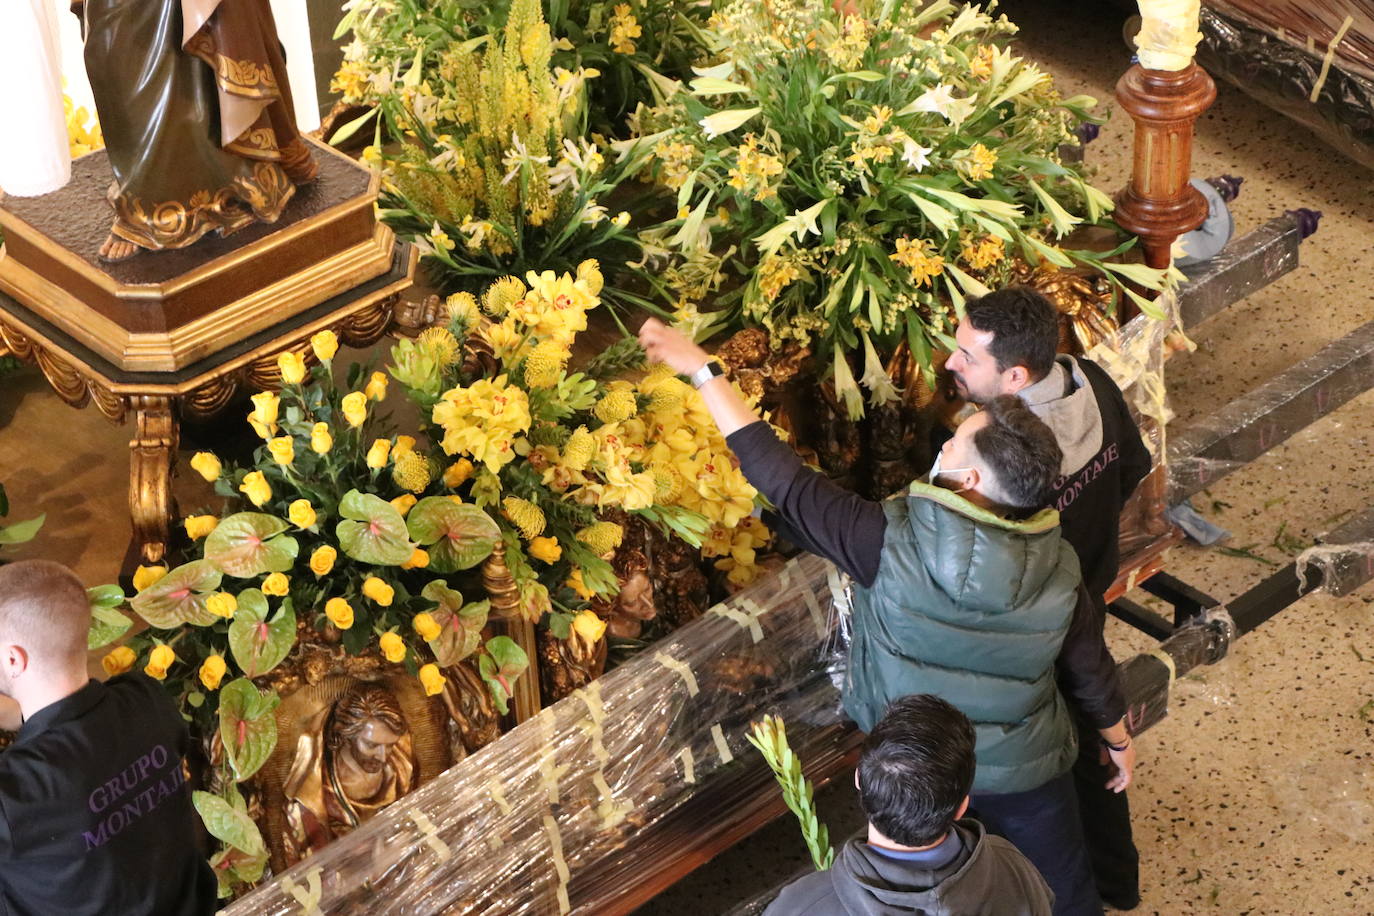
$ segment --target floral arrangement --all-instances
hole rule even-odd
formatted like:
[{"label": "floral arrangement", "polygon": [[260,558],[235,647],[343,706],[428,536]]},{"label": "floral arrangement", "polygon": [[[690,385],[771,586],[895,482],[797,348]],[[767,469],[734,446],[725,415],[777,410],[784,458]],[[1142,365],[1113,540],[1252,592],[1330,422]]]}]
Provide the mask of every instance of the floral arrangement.
[{"label": "floral arrangement", "polygon": [[[25,543],[36,537],[45,520],[45,513],[38,516],[21,522],[14,522],[6,524],[0,524],[0,549],[7,547]],[[0,482],[0,523],[8,516],[10,508],[9,502],[4,485]]]},{"label": "floral arrangement", "polygon": [[69,153],[74,159],[104,147],[103,135],[97,118],[83,106],[77,106],[71,98],[64,91],[63,96],[63,105],[69,143]]},{"label": "floral arrangement", "polygon": [[879,3],[874,0],[835,4],[787,0],[730,0],[713,16],[710,32],[720,64],[704,70],[672,103],[641,119],[654,132],[650,174],[677,197],[677,218],[641,234],[658,261],[645,275],[700,338],[724,327],[763,326],[776,346],[790,338],[815,347],[833,367],[835,385],[852,418],[863,414],[864,401],[849,358],[862,350],[862,383],[873,405],[891,401],[898,395],[882,363],[903,341],[927,370],[934,348],[952,349],[952,332],[965,301],[1007,281],[1015,258],[1062,268],[1091,266],[1147,313],[1157,310],[1125,281],[1159,290],[1167,280],[1162,271],[1112,262],[1134,239],[1106,252],[1062,247],[1064,239],[1076,226],[1103,223],[1113,203],[1057,155],[1096,102],[1087,97],[1061,98],[1044,72],[1007,49],[1015,26],[972,5]]}]

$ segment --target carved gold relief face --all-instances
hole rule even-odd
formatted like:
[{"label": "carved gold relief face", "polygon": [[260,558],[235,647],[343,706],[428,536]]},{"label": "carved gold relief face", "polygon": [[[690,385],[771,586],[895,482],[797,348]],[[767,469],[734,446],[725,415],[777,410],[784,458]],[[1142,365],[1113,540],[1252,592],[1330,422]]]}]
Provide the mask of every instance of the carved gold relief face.
[{"label": "carved gold relief face", "polygon": [[403,735],[396,732],[379,719],[371,719],[343,747],[342,752],[352,758],[352,762],[362,771],[369,774],[376,774],[385,767],[392,748],[399,742]]}]

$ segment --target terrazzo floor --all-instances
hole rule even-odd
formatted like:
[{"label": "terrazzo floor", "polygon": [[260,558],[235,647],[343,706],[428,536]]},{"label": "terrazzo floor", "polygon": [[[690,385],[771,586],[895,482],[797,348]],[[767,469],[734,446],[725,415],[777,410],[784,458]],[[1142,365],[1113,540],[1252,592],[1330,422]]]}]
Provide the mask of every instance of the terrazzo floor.
[{"label": "terrazzo floor", "polygon": [[[1228,659],[1176,683],[1169,718],[1142,738],[1138,782],[1131,792],[1142,859],[1144,901],[1137,912],[1160,914],[1374,914],[1374,640],[1374,585],[1346,598],[1312,595],[1237,643]],[[1228,85],[1220,85],[1217,102],[1198,124],[1193,170],[1197,175],[1237,174],[1247,181],[1233,209],[1241,233],[1290,208],[1305,205],[1325,212],[1321,230],[1303,245],[1300,268],[1195,331],[1196,352],[1171,359],[1167,375],[1178,424],[1203,416],[1370,319],[1372,175]],[[1170,571],[1223,601],[1234,598],[1347,513],[1367,506],[1374,495],[1374,393],[1355,400],[1200,496],[1195,505],[1268,563],[1187,545],[1171,553]],[[41,540],[13,555],[49,557],[69,564],[89,583],[112,580],[130,534],[125,498],[128,428],[107,423],[95,410],[70,411],[30,371],[0,379],[0,471],[18,519],[40,509],[49,515]],[[1016,0],[1001,7],[1023,29],[1022,50],[1052,72],[1065,93],[1088,92],[1106,100],[1129,59],[1120,37],[1123,14],[1107,3]],[[795,825],[784,819],[727,852],[640,910],[641,916],[724,914],[807,864]],[[1120,187],[1129,169],[1130,121],[1115,110],[1088,156],[1102,188]],[[862,821],[846,780],[821,793],[821,811],[835,836],[842,836]],[[1113,620],[1108,636],[1119,659],[1149,647],[1149,640]],[[176,488],[182,510],[192,512],[207,496],[195,475],[181,474]]]}]

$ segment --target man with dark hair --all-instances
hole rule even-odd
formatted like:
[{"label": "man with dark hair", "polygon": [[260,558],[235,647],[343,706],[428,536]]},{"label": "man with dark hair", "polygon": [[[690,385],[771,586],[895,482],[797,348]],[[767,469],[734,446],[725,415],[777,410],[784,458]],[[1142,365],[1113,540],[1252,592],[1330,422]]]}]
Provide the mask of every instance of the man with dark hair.
[{"label": "man with dark hair", "polygon": [[1051,431],[1014,398],[1006,398],[966,420],[942,449],[928,477],[894,498],[874,503],[845,490],[802,463],[722,377],[723,369],[682,334],[650,318],[639,333],[647,354],[691,378],[740,463],[743,474],[776,507],[777,528],[795,543],[832,560],[856,581],[851,647],[844,696],[845,709],[863,731],[871,730],[891,702],[913,692],[933,692],[959,707],[975,724],[979,761],[973,789],[973,805],[990,830],[1011,839],[1039,869],[1056,895],[1056,914],[1099,914],[1069,771],[1076,752],[1070,718],[1056,682],[1056,667],[1065,691],[1103,720],[1101,736],[1118,747],[1116,786],[1130,782],[1134,751],[1126,744],[1123,702],[1115,668],[1080,582],[1078,560],[1060,536],[1056,511],[1043,508],[1062,460]]},{"label": "man with dark hair", "polygon": [[18,702],[24,721],[13,744],[0,755],[0,914],[186,914],[210,914],[216,910],[216,879],[207,864],[182,766],[190,741],[186,726],[168,693],[142,673],[121,674],[104,683],[89,679],[85,665],[90,606],[84,586],[65,566],[45,561],[23,561],[0,567],[0,692]]},{"label": "man with dark hair", "polygon": [[897,699],[865,739],[854,779],[868,823],[866,833],[846,841],[830,870],[813,873],[785,887],[765,912],[765,916],[867,916],[900,913],[952,916],[1049,916],[1053,897],[1038,871],[1007,840],[988,835],[976,820],[964,819],[975,774],[975,736],[972,724],[958,709],[935,696],[924,694]]},{"label": "man with dark hair", "polygon": [[[1037,292],[1024,286],[998,290],[968,304],[955,336],[959,347],[946,364],[962,396],[981,406],[999,396],[1016,395],[1052,429],[1063,455],[1051,502],[1059,512],[1064,539],[1076,550],[1087,591],[1093,600],[1099,627],[1105,622],[1104,594],[1117,576],[1119,563],[1118,530],[1123,504],[1151,469],[1151,458],[1119,389],[1104,370],[1088,359],[1056,354],[1059,330],[1055,307]],[[1118,909],[1132,909],[1139,903],[1139,858],[1132,836],[1126,793],[1107,788],[1113,773],[1093,732],[1104,723],[1079,709],[1080,755],[1073,772],[1096,882],[1103,899]]]}]

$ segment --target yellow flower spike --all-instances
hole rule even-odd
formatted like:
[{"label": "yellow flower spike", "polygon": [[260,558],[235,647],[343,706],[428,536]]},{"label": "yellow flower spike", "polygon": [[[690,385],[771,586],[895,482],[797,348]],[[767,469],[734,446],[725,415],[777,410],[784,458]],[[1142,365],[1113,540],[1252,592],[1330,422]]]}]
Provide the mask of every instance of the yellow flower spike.
[{"label": "yellow flower spike", "polygon": [[354,623],[354,610],[344,598],[336,597],[328,600],[325,609],[326,616],[335,627],[341,630],[346,630],[352,627]]},{"label": "yellow flower spike", "polygon": [[310,445],[313,451],[321,455],[326,454],[332,449],[333,439],[328,424],[324,422],[316,422],[312,428],[310,439]]},{"label": "yellow flower spike", "polygon": [[126,646],[118,646],[101,658],[101,665],[106,674],[111,677],[131,670],[136,660],[136,654],[132,649]]},{"label": "yellow flower spike", "polygon": [[324,576],[332,570],[337,558],[337,552],[335,548],[329,545],[322,545],[313,551],[309,560],[309,567],[316,577]]},{"label": "yellow flower spike", "polygon": [[273,497],[270,485],[261,471],[253,471],[246,475],[239,488],[255,506],[261,507]]},{"label": "yellow flower spike", "polygon": [[279,409],[279,397],[274,393],[269,391],[260,393],[251,397],[254,408],[248,417],[248,421],[259,437],[265,440],[269,439],[276,434]]},{"label": "yellow flower spike", "polygon": [[341,405],[341,410],[346,420],[350,426],[356,428],[361,426],[367,418],[367,395],[362,392],[352,392],[342,398]]},{"label": "yellow flower spike", "polygon": [[294,440],[290,435],[275,437],[267,441],[267,449],[275,462],[280,465],[289,467],[294,459]]},{"label": "yellow flower spike", "polygon": [[593,409],[593,414],[604,423],[612,423],[622,421],[634,416],[637,410],[637,406],[633,390],[627,384],[623,386],[613,382],[610,388]]},{"label": "yellow flower spike", "polygon": [[214,482],[219,478],[222,472],[222,465],[220,461],[214,454],[207,452],[198,452],[191,458],[190,466],[208,482]]},{"label": "yellow flower spike", "polygon": [[340,346],[335,332],[326,329],[316,333],[309,339],[312,350],[317,358],[322,362],[330,362]]},{"label": "yellow flower spike", "polygon": [[404,641],[397,633],[389,631],[381,635],[379,642],[379,646],[386,660],[394,664],[402,662],[406,658],[407,651]]},{"label": "yellow flower spike", "polygon": [[545,516],[542,510],[534,504],[519,497],[509,496],[504,499],[502,504],[506,515],[527,540],[537,537],[544,531],[546,524]]},{"label": "yellow flower spike", "polygon": [[556,537],[536,537],[529,540],[528,551],[529,555],[551,565],[561,559],[562,549]]},{"label": "yellow flower spike", "polygon": [[397,454],[398,445],[392,452],[394,464],[392,475],[393,481],[401,488],[416,493],[422,492],[429,484],[431,479],[429,462],[425,458],[411,450]]},{"label": "yellow flower spike", "polygon": [[227,665],[223,657],[218,654],[212,654],[205,659],[198,672],[199,680],[207,690],[218,690],[223,677],[227,671]]},{"label": "yellow flower spike", "polygon": [[442,630],[430,613],[422,612],[413,616],[412,625],[414,630],[424,641],[430,641],[437,638],[441,634]]},{"label": "yellow flower spike", "polygon": [[538,344],[530,353],[525,362],[524,372],[526,385],[531,389],[550,388],[557,384],[570,352],[555,340],[547,340]]},{"label": "yellow flower spike", "polygon": [[578,596],[584,600],[590,600],[597,594],[585,584],[581,568],[575,568],[566,581],[565,584],[575,592]]},{"label": "yellow flower spike", "polygon": [[209,535],[218,525],[218,518],[213,515],[199,515],[197,516],[189,516],[184,519],[183,524],[188,537],[192,540],[198,540]]},{"label": "yellow flower spike", "polygon": [[488,314],[498,317],[504,316],[511,305],[524,297],[527,291],[525,286],[518,278],[507,276],[498,280],[489,287],[483,298],[483,308]]},{"label": "yellow flower spike", "polygon": [[369,400],[380,401],[384,400],[387,394],[388,380],[387,376],[383,373],[379,371],[374,371],[371,375],[364,389],[364,394]]},{"label": "yellow flower spike", "polygon": [[278,369],[283,383],[294,385],[299,384],[305,379],[306,369],[304,358],[302,354],[286,351],[278,354],[277,361]]},{"label": "yellow flower spike", "polygon": [[572,630],[588,645],[594,644],[602,638],[607,628],[607,622],[599,617],[595,612],[589,609],[585,609],[574,616],[571,626]]},{"label": "yellow flower spike", "polygon": [[441,673],[437,665],[429,662],[420,668],[418,675],[426,696],[435,696],[442,692],[447,681],[446,677]]},{"label": "yellow flower spike", "polygon": [[482,316],[476,300],[470,292],[458,292],[449,296],[445,302],[450,319],[460,319],[469,325],[476,323]]},{"label": "yellow flower spike", "polygon": [[264,595],[280,597],[289,595],[290,585],[289,577],[280,572],[274,572],[266,576],[261,586],[261,590]]},{"label": "yellow flower spike", "polygon": [[235,595],[225,592],[218,592],[208,597],[206,607],[209,612],[224,619],[232,619],[237,609],[237,601]]},{"label": "yellow flower spike", "polygon": [[447,488],[455,488],[473,477],[476,469],[470,460],[463,458],[450,465],[443,473],[443,482]]},{"label": "yellow flower spike", "polygon": [[382,607],[390,607],[394,598],[394,588],[383,580],[374,576],[369,576],[364,582],[361,590],[363,595]]},{"label": "yellow flower spike", "polygon": [[603,556],[613,553],[621,544],[623,537],[623,528],[614,522],[599,521],[577,532],[576,537],[590,548],[599,556]]},{"label": "yellow flower spike", "polygon": [[288,519],[300,529],[307,529],[315,525],[317,518],[316,512],[308,499],[301,498],[292,502],[288,509]]},{"label": "yellow flower spike", "polygon": [[395,498],[389,502],[398,512],[404,518],[410,510],[416,504],[417,499],[414,495],[407,493]]},{"label": "yellow flower spike", "polygon": [[366,456],[366,463],[369,468],[376,469],[384,468],[387,464],[391,445],[389,440],[379,438],[374,441]]},{"label": "yellow flower spike", "polygon": [[165,679],[167,671],[176,660],[174,652],[168,645],[156,645],[150,653],[149,660],[144,669],[145,673],[158,680]]},{"label": "yellow flower spike", "polygon": [[140,592],[153,585],[167,574],[168,568],[162,565],[148,566],[139,565],[136,570],[132,580],[135,591]]},{"label": "yellow flower spike", "polygon": [[401,564],[401,569],[409,569],[424,568],[428,566],[430,559],[428,552],[421,548],[416,547],[409,558]]},{"label": "yellow flower spike", "polygon": [[564,447],[562,461],[563,465],[572,471],[581,471],[585,469],[594,452],[596,444],[595,440],[585,426],[579,426],[572,434]]}]

